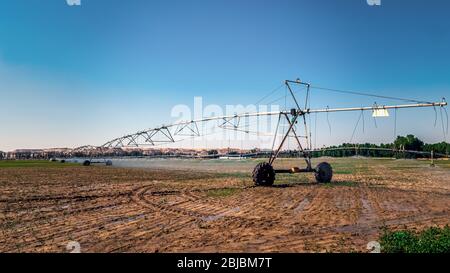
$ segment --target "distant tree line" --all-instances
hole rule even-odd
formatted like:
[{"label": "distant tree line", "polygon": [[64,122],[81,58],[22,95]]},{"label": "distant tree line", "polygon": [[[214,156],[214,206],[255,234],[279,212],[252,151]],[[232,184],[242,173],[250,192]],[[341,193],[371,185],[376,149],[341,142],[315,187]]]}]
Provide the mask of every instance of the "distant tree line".
[{"label": "distant tree line", "polygon": [[332,146],[324,148],[322,151],[316,151],[312,153],[313,157],[325,156],[338,157],[356,156],[383,157],[411,158],[426,157],[430,157],[430,153],[433,152],[435,157],[439,157],[443,155],[448,155],[450,150],[450,144],[446,142],[442,142],[434,144],[426,144],[412,134],[405,136],[398,136],[396,140],[392,143],[378,145],[369,143],[359,144],[344,143],[338,146]]},{"label": "distant tree line", "polygon": [[[433,152],[436,158],[449,155],[450,149],[450,144],[446,142],[442,142],[433,144],[427,144],[413,135],[410,134],[405,136],[398,136],[393,143],[383,144],[378,145],[369,143],[360,144],[346,143],[336,146],[329,146],[317,151],[312,152],[312,157],[328,156],[333,157],[365,156],[370,157],[422,158],[425,157],[430,157],[430,153]],[[147,156],[171,156],[175,157],[180,156],[190,156],[192,152],[167,151],[163,152],[156,149],[148,153],[140,149],[132,150],[115,149],[107,152],[101,152],[97,151],[93,154],[82,152],[78,152],[72,155],[76,157],[93,156],[93,157],[114,156],[130,156],[134,157]],[[17,157],[22,159],[31,158],[63,158],[69,156],[59,153],[50,153],[41,154],[32,156],[28,154]],[[244,152],[252,154],[255,157],[266,157],[272,152],[268,151],[261,151],[257,148]],[[280,157],[299,157],[304,156],[296,150],[289,150],[280,152]],[[210,157],[220,157],[218,149],[211,149],[205,153]],[[229,150],[228,155],[239,155],[244,151],[234,150]],[[0,152],[0,159],[7,159],[8,153]]]}]

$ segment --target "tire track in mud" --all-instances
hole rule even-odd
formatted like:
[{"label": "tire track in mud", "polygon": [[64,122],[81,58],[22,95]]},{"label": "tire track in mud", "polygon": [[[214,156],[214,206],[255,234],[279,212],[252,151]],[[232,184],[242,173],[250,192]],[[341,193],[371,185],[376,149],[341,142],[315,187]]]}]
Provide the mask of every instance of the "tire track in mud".
[{"label": "tire track in mud", "polygon": [[[163,213],[181,215],[194,218],[195,219],[200,218],[205,215],[195,211],[195,207],[191,207],[190,203],[195,202],[202,199],[202,197],[198,195],[190,194],[186,191],[152,191],[152,187],[143,187],[138,189],[133,196],[133,201],[137,202],[137,203],[146,207],[155,209]],[[176,198],[177,200],[171,202],[167,202],[166,197]],[[184,204],[188,204],[188,206],[183,207]]]},{"label": "tire track in mud", "polygon": [[[190,217],[192,220],[188,224],[198,223],[219,220],[221,226],[227,226],[227,229],[242,228],[249,228],[251,227],[261,229],[270,227],[279,224],[279,219],[270,219],[266,217],[259,217],[254,215],[264,215],[264,212],[273,205],[273,198],[267,198],[270,194],[261,193],[255,198],[250,199],[245,197],[254,197],[254,191],[244,191],[243,196],[239,196],[246,205],[246,209],[235,211],[229,207],[229,203],[235,204],[238,197],[230,197],[229,202],[225,204],[222,203],[218,204],[210,199],[199,193],[204,193],[210,190],[216,190],[222,188],[216,188],[188,191],[167,191],[162,194],[164,196],[182,194],[186,199],[168,205],[163,203],[156,203],[151,197],[162,195],[160,191],[153,195],[150,187],[144,187],[137,191],[135,195],[137,202],[151,207],[155,207],[160,210],[175,215],[182,215]],[[317,188],[312,186],[307,193],[301,193],[303,200],[313,200],[317,193]],[[255,188],[259,191],[272,191],[277,188]],[[297,207],[303,201],[299,201],[294,203],[291,207]],[[253,206],[249,206],[245,201],[252,200]],[[246,187],[240,189],[252,189],[255,187]],[[220,238],[216,245],[221,240],[225,240],[225,238]],[[277,191],[280,195],[284,191]],[[216,206],[211,209],[210,205]],[[188,196],[193,198],[187,200]]]},{"label": "tire track in mud", "polygon": [[[3,228],[8,225],[11,220],[14,220],[18,222],[18,225],[14,225],[17,227],[24,226],[28,223],[38,221],[44,221],[48,219],[52,219],[52,221],[57,221],[57,219],[86,212],[93,212],[99,210],[111,208],[121,205],[129,204],[131,200],[130,196],[124,194],[125,199],[115,199],[113,198],[104,200],[100,200],[100,204],[94,204],[90,206],[85,206],[85,204],[77,204],[74,206],[74,201],[70,197],[65,200],[71,200],[69,204],[62,207],[56,204],[43,207],[39,207],[38,211],[31,211],[27,207],[20,210],[25,212],[21,215],[16,215],[12,217],[5,214],[3,219],[4,223],[0,223],[0,228]],[[64,207],[68,206],[72,206],[77,207],[78,205],[79,208],[69,210],[65,208]],[[20,221],[16,220],[23,215],[24,217],[20,218]],[[24,218],[29,215],[31,217]]]},{"label": "tire track in mud", "polygon": [[[252,246],[252,250],[261,251],[294,250],[296,251],[308,249],[327,249],[326,246],[342,244],[340,247],[346,247],[341,238],[355,235],[364,236],[369,236],[378,233],[382,227],[393,228],[400,225],[415,224],[424,224],[430,221],[439,221],[444,222],[448,219],[450,212],[448,209],[443,211],[433,211],[429,210],[422,214],[417,210],[418,205],[412,208],[413,215],[408,214],[403,216],[399,215],[392,219],[384,219],[379,216],[378,201],[386,199],[378,199],[371,196],[371,189],[366,187],[359,187],[354,190],[359,197],[354,201],[360,202],[360,204],[353,203],[351,207],[346,208],[346,211],[358,205],[360,209],[354,224],[345,224],[341,223],[336,226],[328,226],[330,219],[322,218],[325,222],[321,224],[320,217],[316,219],[315,215],[320,215],[321,211],[327,211],[330,204],[328,197],[329,194],[340,194],[335,192],[331,192],[319,187],[315,187],[306,194],[304,200],[299,200],[296,204],[301,207],[300,214],[306,222],[311,221],[313,225],[300,226],[295,230],[289,230],[282,235],[273,236],[273,237],[268,236],[262,240],[250,238],[243,244]],[[291,206],[288,208],[295,213],[297,207]],[[340,188],[348,192],[349,189]],[[330,213],[335,213],[332,209]],[[395,200],[395,197],[390,198]],[[348,197],[344,195],[343,198]]]},{"label": "tire track in mud", "polygon": [[0,217],[1,222],[0,224],[0,228],[10,225],[10,221],[19,222],[22,226],[29,222],[40,221],[50,218],[56,219],[65,216],[90,211],[94,211],[123,204],[124,203],[130,203],[130,191],[125,192],[110,194],[87,195],[64,196],[57,196],[53,198],[46,197],[36,197],[21,199],[20,198],[3,200],[4,202],[1,208],[4,213]]},{"label": "tire track in mud", "polygon": [[358,223],[353,225],[349,225],[332,228],[328,228],[327,230],[341,232],[358,233],[369,234],[376,233],[377,230],[385,227],[390,228],[395,227],[400,225],[417,224],[433,220],[448,219],[450,211],[446,210],[448,211],[429,213],[426,215],[420,214],[409,216],[399,217],[394,219],[384,220],[376,220],[365,223]]},{"label": "tire track in mud", "polygon": [[[114,226],[109,233],[114,234],[119,234],[115,237],[111,235],[108,241],[112,238],[119,239],[134,231],[134,227],[132,225],[129,231],[125,232],[116,226],[123,221],[150,214],[154,215],[148,221],[151,225],[146,225],[144,234],[149,239],[159,236],[167,230],[176,231],[192,223],[196,219],[190,219],[187,221],[174,221],[171,219],[167,221],[162,220],[156,213],[161,213],[162,206],[157,210],[158,206],[147,206],[141,202],[137,202],[144,211],[139,211],[138,207],[124,212],[119,206],[125,207],[129,204],[136,200],[136,195],[138,199],[142,199],[147,190],[153,188],[152,186],[145,186],[125,194],[128,199],[119,201],[115,198],[100,200],[103,204],[86,208],[84,204],[79,204],[80,209],[71,210],[62,214],[51,206],[43,208],[37,204],[36,207],[40,207],[41,210],[49,210],[52,215],[43,215],[26,219],[20,219],[20,227],[16,225],[14,234],[10,234],[10,239],[20,241],[21,244],[26,244],[28,249],[33,249],[40,246],[45,242],[50,241],[62,241],[67,240],[68,233],[73,237],[83,238],[83,233],[87,235],[100,229],[105,230],[112,226]],[[75,197],[35,198],[28,198],[29,201],[33,200],[37,201],[46,199],[61,200],[71,200],[71,202],[80,201],[76,195]],[[119,217],[103,216],[101,210],[109,208],[118,208]],[[82,221],[83,225],[79,225],[66,227],[66,222],[69,222],[71,216],[78,216],[78,222]],[[155,191],[154,196],[166,196],[179,193],[178,191]],[[83,202],[87,199],[92,200],[105,197],[116,197],[118,195],[115,194],[111,195],[93,195],[87,198],[83,198]],[[84,214],[89,212],[98,213],[98,215],[87,215],[88,222],[79,218]],[[31,234],[33,229],[38,226],[45,232]],[[21,234],[28,237],[26,238],[30,240],[21,240]],[[53,232],[47,233],[51,230],[58,230],[58,232]],[[191,197],[186,202],[195,199]],[[33,223],[32,227],[27,223]],[[35,221],[41,221],[39,224]],[[84,231],[80,233],[80,229]],[[108,242],[105,246],[107,248]]]},{"label": "tire track in mud", "polygon": [[[25,191],[23,199],[17,191],[12,199],[4,198],[0,200],[0,210],[8,213],[0,216],[0,252],[14,251],[17,242],[27,251],[65,251],[65,244],[70,238],[80,242],[86,251],[93,252],[152,251],[152,249],[167,251],[189,251],[193,250],[230,251],[320,251],[341,244],[337,249],[347,249],[346,244],[359,247],[355,241],[342,243],[342,239],[362,241],[386,226],[396,228],[402,225],[420,227],[431,223],[447,224],[450,214],[448,208],[448,192],[424,192],[419,190],[361,184],[356,186],[322,185],[305,183],[276,186],[267,188],[245,187],[232,181],[225,187],[217,183],[153,183],[149,180],[138,184],[131,182],[110,185],[104,188],[104,184],[89,186],[91,192],[71,187],[68,192],[66,185],[58,191],[49,186],[46,190],[38,189],[42,196],[34,196]],[[225,197],[212,197],[209,191],[237,188],[237,192]],[[6,221],[17,223],[12,228]],[[74,195],[62,195],[67,192]]]},{"label": "tire track in mud", "polygon": [[318,188],[317,187],[313,187],[310,191],[308,191],[302,200],[297,201],[297,203],[293,205],[293,206],[288,209],[290,209],[294,212],[293,213],[297,215],[302,213],[309,208],[314,201],[314,199],[317,195],[318,191]]},{"label": "tire track in mud", "polygon": [[[56,220],[42,224],[37,223],[20,230],[15,229],[13,233],[10,236],[10,240],[16,241],[22,243],[26,242],[27,247],[37,245],[43,241],[54,241],[60,239],[67,242],[69,238],[83,237],[79,235],[87,234],[87,235],[106,228],[109,224],[119,222],[124,216],[122,215],[126,214],[130,217],[134,217],[133,213],[145,213],[145,211],[140,211],[136,208],[129,208],[126,210],[121,210],[112,215],[106,215],[98,211],[98,215],[86,215],[80,214],[74,219],[64,219],[64,221]],[[74,223],[76,222],[81,224],[75,225],[67,225],[67,223]],[[33,231],[36,227],[40,229],[37,231]],[[70,217],[74,217],[72,214]]]},{"label": "tire track in mud", "polygon": [[[193,222],[193,218],[186,221],[174,221],[173,219],[165,217],[161,217],[161,214],[168,216],[168,213],[157,209],[157,207],[145,205],[145,203],[139,202],[147,190],[153,186],[144,186],[132,191],[130,198],[130,202],[138,205],[138,208],[134,208],[132,211],[136,213],[139,207],[143,210],[137,214],[117,217],[111,220],[109,218],[106,223],[102,224],[102,229],[107,230],[102,236],[107,238],[108,240],[97,244],[104,247],[93,246],[93,248],[102,251],[107,250],[114,251],[111,246],[115,247],[115,244],[110,242],[120,241],[132,233],[137,233],[139,240],[145,239],[150,240],[163,234],[168,230],[173,232],[187,226]],[[164,196],[179,193],[175,191],[158,191],[154,193],[157,196]],[[93,229],[97,228],[99,223],[94,223],[91,225],[82,228],[84,229],[88,228]],[[136,230],[136,225],[145,226],[145,230]],[[95,217],[95,222],[104,222],[101,218]],[[124,248],[125,246],[121,245],[115,250]],[[62,234],[67,233],[64,230]],[[124,221],[128,223],[123,223]]]},{"label": "tire track in mud", "polygon": [[[149,209],[141,210],[137,207],[128,208],[132,201],[131,195],[132,191],[110,194],[104,194],[65,196],[56,196],[51,198],[45,197],[20,198],[11,201],[18,201],[20,206],[25,199],[30,203],[25,203],[28,207],[19,206],[24,213],[19,219],[6,216],[2,221],[2,229],[4,232],[3,241],[7,241],[18,242],[18,244],[25,244],[27,248],[34,251],[44,243],[42,242],[67,241],[69,237],[77,237],[81,238],[97,231],[107,229],[109,225],[114,225],[125,219],[135,217],[149,213]],[[64,208],[60,207],[59,201],[66,201]],[[44,205],[40,204],[42,200],[47,201],[53,201]],[[15,220],[13,230],[9,220]],[[30,213],[30,209],[38,208]],[[106,209],[109,213],[104,213]],[[69,223],[79,223],[74,225]],[[117,213],[111,213],[112,210]],[[96,200],[94,204],[91,202]],[[15,231],[12,233],[7,231]]]},{"label": "tire track in mud", "polygon": [[131,191],[125,191],[127,192],[122,192],[111,194],[84,195],[75,195],[71,196],[66,195],[54,196],[48,195],[40,196],[36,196],[24,198],[6,198],[0,199],[0,203],[9,203],[7,204],[20,203],[38,201],[50,201],[71,200],[82,201],[95,199],[99,198],[114,197],[126,196],[130,195]]},{"label": "tire track in mud", "polygon": [[[248,240],[241,241],[242,245],[252,246],[248,251],[276,252],[280,251],[284,252],[295,251],[328,251],[332,249],[334,245],[343,244],[341,247],[345,246],[342,239],[351,237],[355,235],[365,237],[378,233],[380,229],[384,227],[391,228],[401,225],[412,224],[419,224],[427,222],[431,220],[437,220],[441,219],[445,221],[448,219],[449,212],[443,212],[430,215],[424,216],[418,215],[415,217],[406,217],[384,222],[377,222],[347,226],[335,227],[318,227],[302,229],[298,234],[286,233],[283,235],[267,236],[262,240],[258,238],[248,238]],[[208,246],[214,246],[212,243]],[[239,247],[238,251],[243,249]]]},{"label": "tire track in mud", "polygon": [[[242,215],[241,209],[236,207],[231,207],[226,204],[216,202],[206,196],[206,192],[213,190],[230,189],[230,188],[243,190],[256,188],[252,186],[250,187],[242,187],[238,188],[234,187],[225,187],[221,188],[217,187],[205,189],[199,189],[179,191],[167,191],[163,192],[159,191],[153,192],[151,187],[143,187],[137,190],[133,195],[133,200],[138,203],[146,207],[157,209],[161,212],[173,215],[180,215],[191,218],[193,222],[199,223],[204,222],[212,222],[220,219],[231,223],[236,222],[249,225],[254,223],[257,220],[262,220],[258,217],[250,217],[246,215]],[[168,203],[161,200],[152,200],[156,197],[157,198],[161,196],[174,196],[182,201]],[[276,223],[268,219],[264,220],[270,224]]]},{"label": "tire track in mud", "polygon": [[[294,199],[299,199],[285,208],[285,212],[283,221],[287,219],[291,219],[288,224],[289,228],[283,232],[272,236],[265,236],[264,239],[254,238],[248,238],[245,242],[248,248],[248,251],[262,251],[266,252],[287,251],[292,251],[305,250],[305,241],[317,239],[316,228],[311,229],[307,224],[316,213],[319,214],[321,213],[316,211],[323,209],[321,200],[316,199],[322,199],[324,194],[322,187],[311,185],[306,185],[310,188],[305,192],[295,190],[295,185],[293,190],[283,193],[287,195],[291,201]],[[335,237],[335,234],[322,234],[319,240],[324,240],[324,236]]]}]

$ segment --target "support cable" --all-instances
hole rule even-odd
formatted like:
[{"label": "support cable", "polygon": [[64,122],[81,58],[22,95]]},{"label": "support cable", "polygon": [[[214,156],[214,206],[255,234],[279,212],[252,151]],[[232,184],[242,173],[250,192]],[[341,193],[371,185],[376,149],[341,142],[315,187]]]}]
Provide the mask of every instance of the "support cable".
[{"label": "support cable", "polygon": [[329,119],[329,114],[328,109],[329,111],[329,106],[327,106],[326,111],[327,124],[328,124],[330,136],[331,136],[331,125]]},{"label": "support cable", "polygon": [[282,84],[271,91],[255,103],[255,105],[257,105],[275,93],[282,88],[285,84],[284,83]]},{"label": "support cable", "polygon": [[448,130],[448,116],[446,110],[445,113],[447,116],[447,131],[444,124],[444,123],[443,108],[442,106],[440,109],[440,113],[442,129],[444,140],[444,142],[446,142]]},{"label": "support cable", "polygon": [[311,86],[311,88],[314,88],[320,90],[334,92],[338,93],[351,94],[355,95],[371,97],[380,98],[386,99],[403,101],[407,102],[424,103],[429,103],[431,102],[417,100],[415,99],[403,98],[387,96],[377,95],[372,93],[368,93],[353,91],[339,89],[325,88],[326,87]]},{"label": "support cable", "polygon": [[362,110],[361,112],[358,119],[353,131],[351,138],[349,142],[350,143],[352,143],[353,139],[355,134],[360,121],[362,117]]},{"label": "support cable", "polygon": [[271,151],[271,157],[272,157],[274,152],[276,139],[277,139],[279,126],[281,121],[281,115],[283,114],[280,114],[279,117],[276,128],[275,135],[274,137],[272,146]]},{"label": "support cable", "polygon": [[363,133],[364,135],[365,131],[365,116],[364,111],[361,111],[362,119]]},{"label": "support cable", "polygon": [[317,149],[317,113],[315,113],[315,124],[314,129],[315,127],[314,131],[315,129],[314,136],[314,149]]},{"label": "support cable", "polygon": [[397,132],[397,109],[398,111],[397,107],[394,112],[394,139],[396,138]]},{"label": "support cable", "polygon": [[436,127],[437,123],[437,111],[435,106],[433,106],[433,109],[435,114],[434,127]]}]

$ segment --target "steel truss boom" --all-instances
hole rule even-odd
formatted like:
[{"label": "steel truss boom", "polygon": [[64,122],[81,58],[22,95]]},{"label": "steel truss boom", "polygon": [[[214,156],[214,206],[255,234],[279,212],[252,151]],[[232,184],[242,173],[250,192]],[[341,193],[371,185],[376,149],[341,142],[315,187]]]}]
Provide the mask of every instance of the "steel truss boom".
[{"label": "steel truss boom", "polygon": [[[198,129],[198,123],[213,121],[224,121],[218,127],[226,129],[232,128],[237,129],[239,125],[235,125],[226,127],[223,125],[230,124],[233,120],[237,120],[236,124],[239,124],[239,120],[244,118],[264,116],[275,116],[280,115],[288,117],[289,116],[303,116],[308,114],[319,113],[345,112],[354,111],[373,111],[383,109],[397,109],[408,108],[431,107],[442,107],[447,106],[447,102],[443,101],[442,102],[393,105],[377,105],[361,107],[339,108],[317,109],[294,109],[290,111],[276,111],[266,112],[244,113],[240,114],[205,118],[189,121],[185,121],[146,130],[114,139],[101,146],[105,148],[136,147],[147,145],[153,146],[157,144],[166,143],[171,143],[175,142],[174,136],[179,135],[188,136],[186,135],[197,136],[202,136]],[[137,138],[142,138],[146,144],[139,143]],[[171,133],[171,128],[177,128]]]},{"label": "steel truss boom", "polygon": [[[183,121],[172,124],[146,130],[114,139],[102,145],[101,148],[110,148],[137,147],[149,145],[154,146],[158,144],[167,144],[176,142],[175,136],[187,136],[198,137],[202,135],[198,128],[198,123],[217,121],[222,122],[217,127],[224,129],[228,129],[250,133],[244,130],[239,130],[240,123],[241,119],[254,117],[267,116],[279,116],[279,123],[283,115],[289,121],[289,129],[275,153],[270,160],[270,165],[275,160],[283,145],[291,132],[292,132],[299,145],[300,152],[304,150],[295,131],[295,125],[300,117],[302,117],[305,130],[306,149],[311,150],[312,146],[310,142],[311,133],[308,130],[307,124],[305,116],[309,114],[318,113],[346,112],[353,111],[371,111],[408,108],[431,107],[442,107],[447,106],[447,102],[444,100],[440,102],[430,103],[422,103],[395,105],[377,105],[358,107],[341,108],[311,109],[308,108],[309,102],[309,97],[311,84],[302,82],[299,79],[295,81],[286,80],[285,83],[295,103],[296,108],[289,111],[280,111],[264,112],[246,113],[231,115],[204,118],[188,121]],[[305,107],[302,109],[293,91],[292,84],[302,85],[306,87],[306,92]],[[311,168],[310,161],[307,159],[308,168]]]},{"label": "steel truss boom", "polygon": [[[388,97],[383,97],[386,98],[415,102],[411,104],[389,105],[377,105],[356,107],[338,108],[310,109],[310,95],[311,85],[297,79],[296,81],[286,80],[285,84],[294,102],[296,108],[282,111],[260,112],[211,117],[187,121],[182,121],[167,125],[138,132],[114,139],[106,143],[99,147],[82,147],[78,149],[80,151],[92,149],[101,152],[118,150],[121,148],[131,147],[152,146],[177,142],[176,136],[184,136],[199,137],[205,134],[199,130],[198,124],[202,123],[214,121],[218,122],[217,127],[226,130],[232,130],[250,133],[250,131],[240,128],[242,119],[255,117],[270,116],[278,116],[278,123],[274,134],[272,147],[269,161],[258,164],[255,168],[252,175],[255,184],[261,186],[271,186],[274,182],[276,173],[291,173],[310,172],[314,173],[317,181],[321,183],[328,183],[331,181],[333,172],[330,164],[323,162],[313,168],[311,163],[312,151],[311,135],[306,118],[307,115],[314,114],[340,112],[363,111],[374,111],[374,117],[383,116],[388,116],[387,110],[394,109],[436,107],[446,107],[447,103],[444,98],[441,102],[424,102]],[[285,143],[290,137],[294,138],[298,146],[297,150],[303,157],[306,164],[305,168],[294,167],[287,170],[275,170],[272,166],[282,150]],[[302,85],[306,93],[304,107],[301,106],[295,95],[292,85]],[[283,136],[280,143],[275,147],[281,120],[287,119],[288,127],[287,133],[283,131]],[[297,133],[299,120],[301,120],[305,131],[305,135],[300,135]],[[351,93],[375,97],[382,97],[382,96],[352,92],[342,91],[339,92]],[[301,137],[306,140],[306,145],[302,145]]]},{"label": "steel truss boom", "polygon": [[432,107],[443,107],[447,106],[447,103],[444,99],[442,102],[428,103],[407,104],[399,105],[378,106],[378,105],[363,107],[340,108],[329,109],[325,109],[307,110],[306,113],[318,113],[335,112],[356,111],[370,111],[386,109],[392,109],[411,108]]}]

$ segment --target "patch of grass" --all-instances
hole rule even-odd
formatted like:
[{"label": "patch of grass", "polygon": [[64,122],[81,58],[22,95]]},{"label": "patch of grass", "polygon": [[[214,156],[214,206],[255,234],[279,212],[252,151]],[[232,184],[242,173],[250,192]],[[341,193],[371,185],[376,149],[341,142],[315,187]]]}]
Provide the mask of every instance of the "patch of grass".
[{"label": "patch of grass", "polygon": [[335,174],[350,174],[365,173],[369,171],[369,166],[367,162],[359,161],[353,160],[355,161],[346,161],[329,163],[332,165],[334,175]]},{"label": "patch of grass", "polygon": [[331,183],[327,183],[319,184],[325,187],[335,187],[339,186],[350,187],[357,187],[358,185],[358,183],[350,181],[334,182],[332,181]]},{"label": "patch of grass", "polygon": [[251,173],[243,172],[232,172],[228,173],[220,173],[214,176],[217,178],[251,178]]},{"label": "patch of grass", "polygon": [[450,253],[450,228],[448,225],[443,228],[433,227],[427,229],[421,232],[403,231],[396,231],[394,232],[385,230],[380,239],[381,248],[383,253]]},{"label": "patch of grass", "polygon": [[4,160],[0,161],[0,168],[18,168],[39,167],[45,167],[43,168],[50,167],[58,167],[75,166],[79,166],[79,164],[73,163],[68,163],[52,162],[44,160]]},{"label": "patch of grass", "polygon": [[335,169],[334,174],[352,174],[355,172],[352,170],[344,169],[342,170],[336,170]]},{"label": "patch of grass", "polygon": [[450,168],[450,160],[436,160],[435,163],[435,165],[441,167],[446,168]]},{"label": "patch of grass", "polygon": [[232,195],[238,192],[241,189],[233,188],[224,188],[222,189],[218,189],[210,190],[207,192],[207,196],[210,197],[227,197]]},{"label": "patch of grass", "polygon": [[343,181],[341,182],[335,182],[329,183],[334,185],[336,186],[339,186],[354,187],[358,186],[358,183],[351,181]]},{"label": "patch of grass", "polygon": [[276,181],[275,179],[274,185],[281,185],[288,184],[293,183],[291,184],[301,183],[305,183],[309,182],[309,178],[312,177],[307,175],[309,174],[277,174],[276,177]]},{"label": "patch of grass", "polygon": [[418,168],[417,166],[394,166],[396,167],[391,167],[388,169],[393,170],[408,170]]}]

